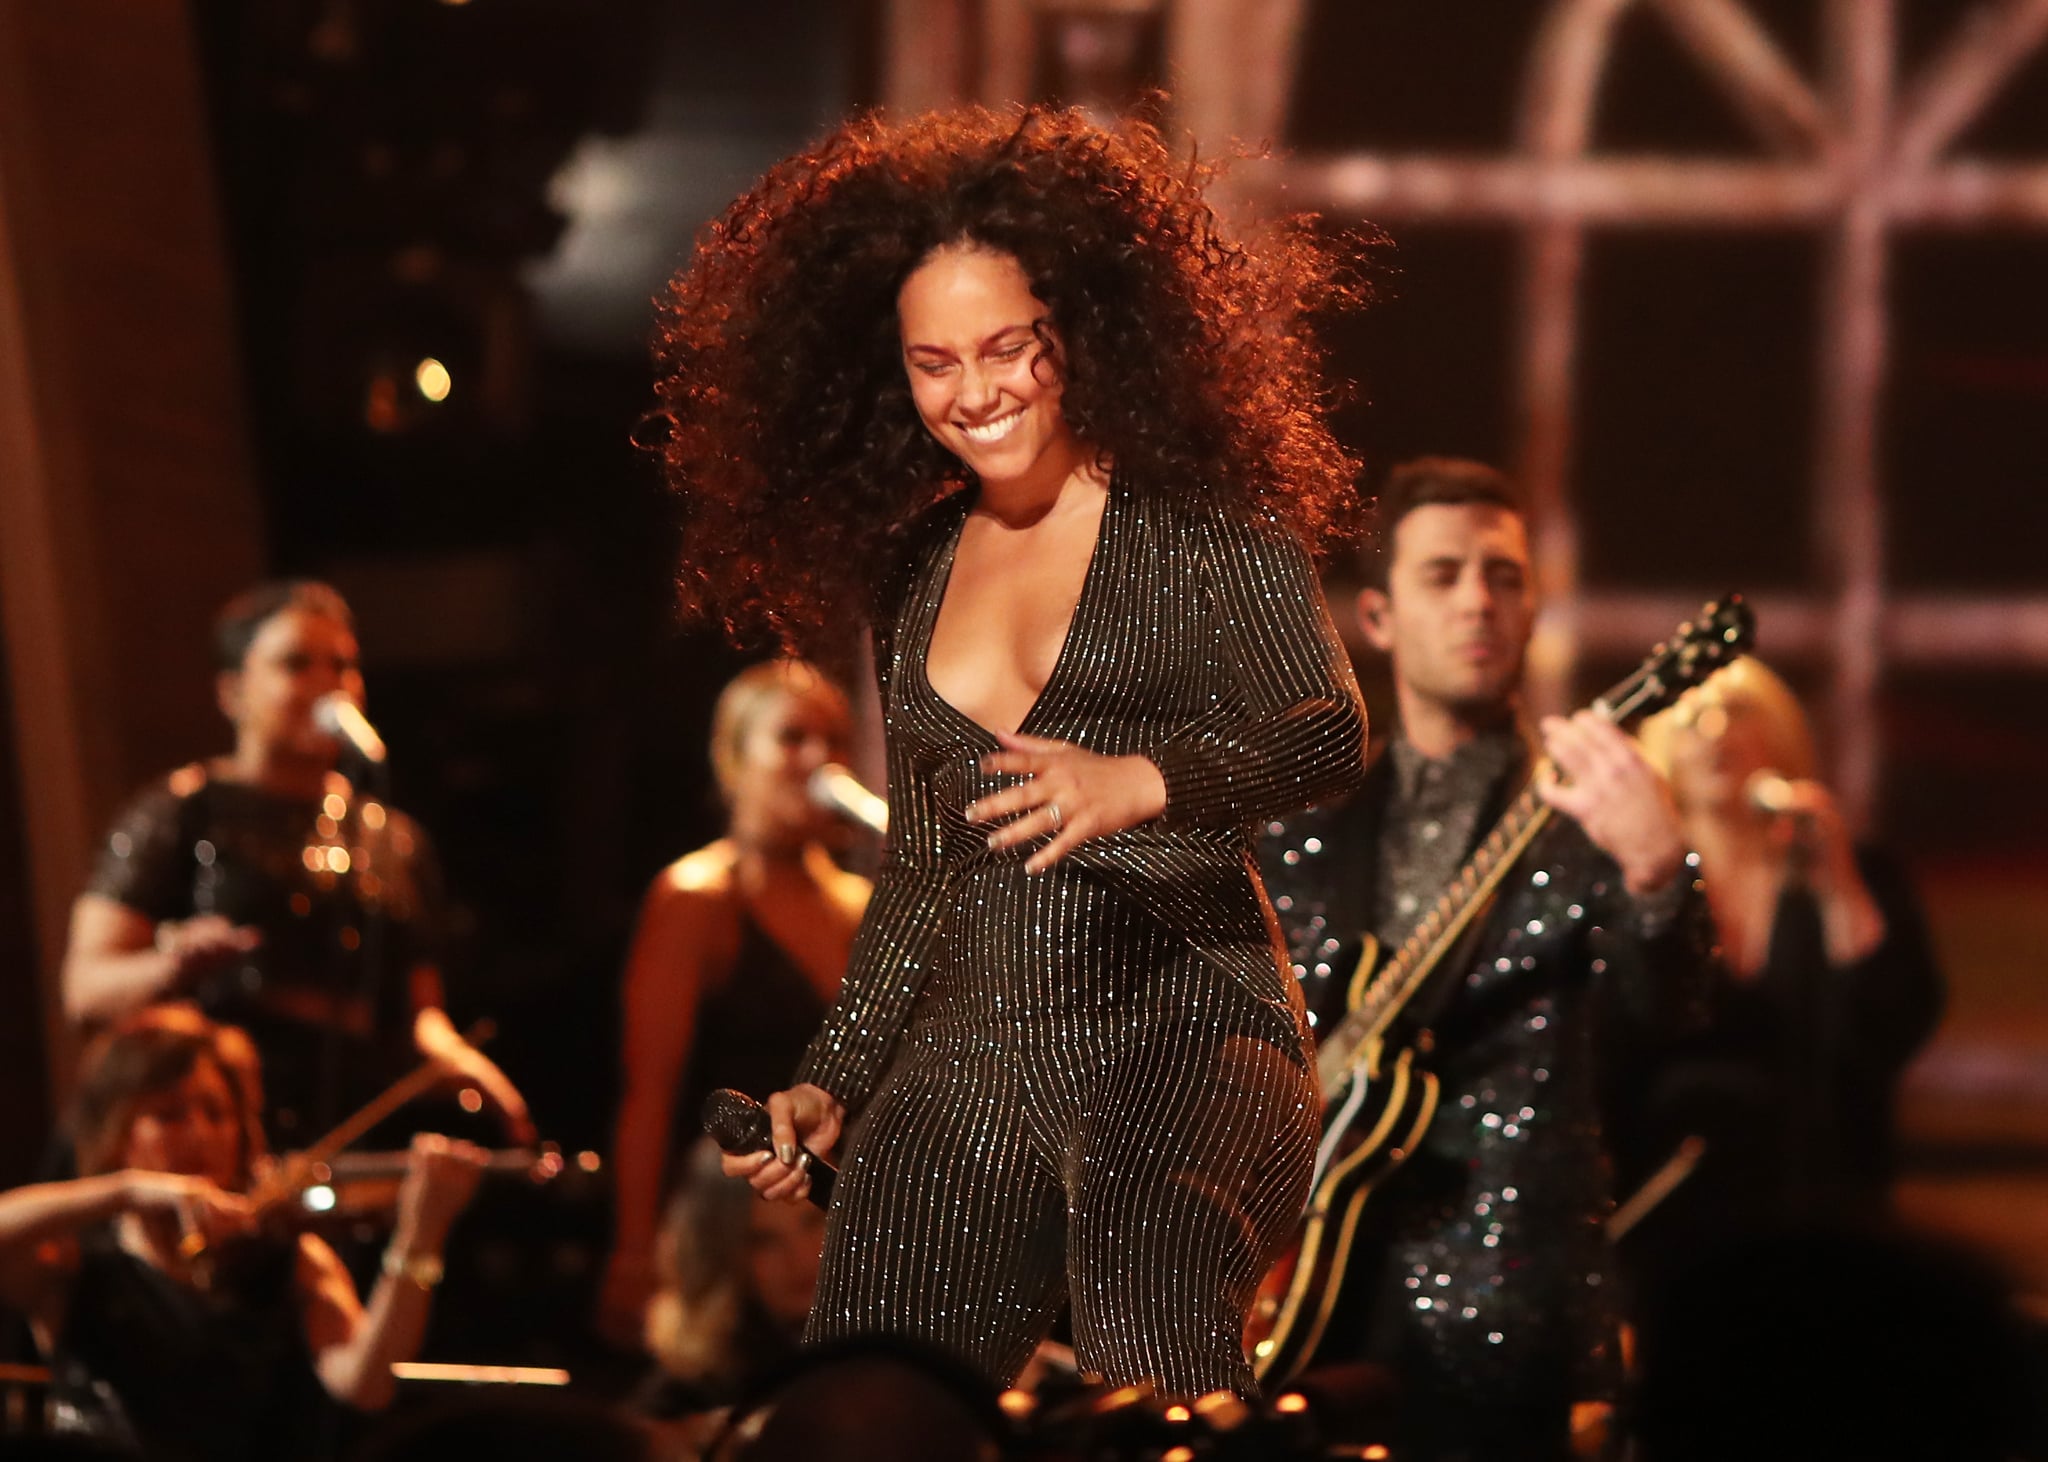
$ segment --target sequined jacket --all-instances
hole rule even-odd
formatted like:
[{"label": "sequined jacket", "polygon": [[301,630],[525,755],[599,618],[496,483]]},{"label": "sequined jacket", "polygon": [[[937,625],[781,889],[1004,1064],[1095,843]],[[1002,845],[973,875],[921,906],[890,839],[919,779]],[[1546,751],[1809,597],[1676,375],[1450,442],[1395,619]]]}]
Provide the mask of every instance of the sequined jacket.
[{"label": "sequined jacket", "polygon": [[[1081,844],[1046,877],[1095,879],[1170,929],[1259,1002],[1275,1040],[1300,1053],[1307,1044],[1299,994],[1279,958],[1279,935],[1256,870],[1253,829],[1258,822],[1355,789],[1364,776],[1365,710],[1305,548],[1278,524],[1250,524],[1212,504],[1147,495],[1114,482],[1084,586],[1053,674],[1020,728],[1108,755],[1146,754],[1162,769],[1168,804],[1157,820]],[[963,807],[1000,784],[978,769],[979,758],[999,749],[993,735],[956,711],[941,736],[919,717],[930,701],[907,694],[918,677],[971,496],[963,492],[938,504],[910,528],[871,621],[887,738],[891,837],[839,996],[797,1074],[857,1108],[878,1083],[938,948],[961,879],[994,863],[1022,864],[1019,850],[990,853],[986,828],[965,821]]]},{"label": "sequined jacket", "polygon": [[[1397,1365],[1452,1409],[1551,1395],[1582,1399],[1611,1395],[1620,1381],[1614,1341],[1621,1305],[1601,1227],[1616,1198],[1607,1144],[1607,1116],[1639,1098],[1662,1055],[1707,1026],[1717,981],[1707,903],[1692,878],[1654,904],[1629,897],[1614,864],[1562,817],[1545,830],[1509,877],[1480,931],[1443,972],[1450,980],[1431,1019],[1442,1091],[1440,1111],[1419,1151],[1374,1201],[1357,1275],[1364,1275],[1343,1346]],[[1357,798],[1269,826],[1261,853],[1296,972],[1325,1023],[1340,1013],[1365,929],[1376,925],[1374,865],[1393,792],[1392,756],[1380,758]],[[1486,799],[1497,809],[1515,787],[1490,788]],[[1519,785],[1527,766],[1515,764],[1503,779]]]}]

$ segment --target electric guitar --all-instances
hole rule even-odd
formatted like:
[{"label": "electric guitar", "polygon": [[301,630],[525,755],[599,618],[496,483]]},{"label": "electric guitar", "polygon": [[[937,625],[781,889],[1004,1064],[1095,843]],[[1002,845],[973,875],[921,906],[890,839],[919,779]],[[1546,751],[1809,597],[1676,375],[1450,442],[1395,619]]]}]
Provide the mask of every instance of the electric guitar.
[{"label": "electric guitar", "polygon": [[[1427,1027],[1397,1039],[1396,1024],[1490,906],[1502,883],[1550,820],[1551,810],[1535,790],[1544,762],[1432,907],[1386,962],[1370,934],[1348,992],[1346,1016],[1323,1036],[1317,1058],[1326,1107],[1308,1206],[1294,1245],[1267,1278],[1247,1327],[1254,1368],[1261,1382],[1283,1382],[1312,1361],[1345,1287],[1351,1251],[1369,1198],[1423,1138],[1436,1112],[1440,1084],[1427,1063],[1435,1042]],[[1696,621],[1680,625],[1670,641],[1656,646],[1636,670],[1593,703],[1592,708],[1620,727],[1662,708],[1752,646],[1754,618],[1739,594],[1707,604]]]}]

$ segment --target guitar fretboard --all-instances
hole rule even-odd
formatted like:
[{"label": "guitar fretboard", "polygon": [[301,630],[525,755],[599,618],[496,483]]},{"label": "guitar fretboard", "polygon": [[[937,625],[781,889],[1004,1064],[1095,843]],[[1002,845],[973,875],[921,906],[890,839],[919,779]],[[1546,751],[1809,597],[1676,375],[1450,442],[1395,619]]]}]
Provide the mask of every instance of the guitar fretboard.
[{"label": "guitar fretboard", "polygon": [[[1381,1035],[1406,1006],[1497,889],[1502,880],[1550,818],[1551,808],[1538,797],[1534,777],[1404,942],[1376,974],[1350,1013],[1322,1042],[1317,1062],[1327,1089],[1354,1063],[1368,1041]],[[1547,760],[1538,764],[1538,776],[1548,767]]]}]

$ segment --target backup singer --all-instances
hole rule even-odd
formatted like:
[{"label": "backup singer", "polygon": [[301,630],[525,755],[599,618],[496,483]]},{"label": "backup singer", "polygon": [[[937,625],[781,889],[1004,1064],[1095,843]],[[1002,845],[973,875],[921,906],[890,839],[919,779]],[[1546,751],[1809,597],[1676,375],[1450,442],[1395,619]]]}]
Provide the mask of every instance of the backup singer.
[{"label": "backup singer", "polygon": [[723,1086],[759,1095],[787,1085],[836,992],[870,887],[866,879],[837,867],[827,844],[836,831],[833,815],[814,804],[807,786],[819,766],[848,759],[852,716],[843,692],[805,662],[779,659],[742,671],[719,695],[712,719],[710,760],[730,817],[727,835],[664,868],[648,889],[628,960],[623,997],[623,1089],[614,1145],[615,1242],[606,1277],[602,1319],[619,1344],[640,1346],[654,1278],[657,1214],[698,1126],[705,1096]]},{"label": "backup singer", "polygon": [[183,768],[142,792],[119,814],[72,919],[62,978],[67,1011],[90,1029],[121,1018],[154,1001],[193,1001],[210,1015],[246,1029],[264,1058],[271,1129],[282,1145],[300,1145],[331,1127],[421,1055],[435,1058],[494,1102],[516,1140],[532,1136],[523,1098],[498,1067],[461,1037],[445,1015],[434,941],[439,875],[424,835],[409,817],[355,788],[339,770],[340,742],[316,722],[315,705],[331,693],[361,701],[363,687],[352,615],[338,592],[315,581],[287,581],[259,585],[227,604],[216,621],[217,698],[235,733],[231,753]]},{"label": "backup singer", "polygon": [[1335,290],[1327,263],[1299,229],[1254,252],[1222,232],[1194,168],[1140,124],[1105,132],[1074,112],[1037,109],[856,122],[774,169],[726,214],[672,290],[659,343],[666,466],[686,505],[690,597],[731,617],[798,633],[866,606],[887,728],[892,839],[840,993],[792,1088],[771,1098],[778,1152],[728,1162],[769,1198],[795,1199],[808,1182],[795,1144],[829,1150],[851,1118],[809,1338],[887,1331],[939,1342],[1007,1381],[1067,1300],[1080,1364],[1119,1383],[1148,1378],[1173,1392],[1252,1387],[1241,1328],[1257,1280],[1301,1205],[1312,1159],[1318,1103],[1298,996],[1284,974],[1252,854],[1252,822],[1349,789],[1362,776],[1363,709],[1303,546],[1350,502],[1352,465],[1321,423],[1319,355],[1300,325],[1304,305]]},{"label": "backup singer", "polygon": [[[1640,1161],[1647,1166],[1692,1132],[1704,1134],[1708,1146],[1696,1173],[1645,1223],[1635,1258],[1656,1278],[1745,1229],[1804,1221],[1876,1221],[1887,1215],[1896,1163],[1895,1099],[1899,1077],[1937,1024],[1945,991],[1920,907],[1903,869],[1880,849],[1854,842],[1829,790],[1814,778],[1815,756],[1807,718],[1789,687],[1760,661],[1744,656],[1643,726],[1644,747],[1667,766],[1691,843],[1698,850],[1733,984],[1710,1039],[1657,1083],[1657,1098],[1633,1125]],[[1765,776],[1779,779],[1760,807],[1754,783]]]},{"label": "backup singer", "polygon": [[[1585,713],[1540,724],[1541,749],[1560,771],[1540,791],[1561,813],[1511,872],[1480,932],[1442,972],[1455,983],[1433,1022],[1442,1104],[1421,1145],[1367,1209],[1367,1229],[1353,1246],[1354,1275],[1320,1358],[1381,1360],[1403,1382],[1403,1456],[1495,1462],[1565,1456],[1570,1412],[1589,1423],[1617,1393],[1620,1303],[1600,1226],[1613,1200],[1603,1125],[1606,1108],[1629,1097],[1654,1054],[1707,1016],[1709,930],[1669,790],[1632,741],[1603,718]],[[1341,1014],[1361,930],[1398,949],[1524,784],[1535,753],[1519,716],[1519,685],[1535,607],[1524,512],[1511,482],[1477,462],[1434,457],[1394,468],[1379,503],[1381,551],[1370,559],[1359,611],[1368,639],[1389,656],[1401,723],[1358,797],[1276,827],[1264,847],[1269,879],[1310,1004],[1325,1022]]]}]

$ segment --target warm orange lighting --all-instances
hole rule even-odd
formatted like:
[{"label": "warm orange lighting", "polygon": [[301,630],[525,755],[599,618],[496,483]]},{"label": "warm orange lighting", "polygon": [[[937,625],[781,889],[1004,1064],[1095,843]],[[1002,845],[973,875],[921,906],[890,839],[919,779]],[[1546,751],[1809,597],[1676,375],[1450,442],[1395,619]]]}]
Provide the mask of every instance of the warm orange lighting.
[{"label": "warm orange lighting", "polygon": [[459,1092],[458,1101],[464,1111],[473,1114],[480,1112],[483,1105],[483,1100],[479,1091],[470,1087],[465,1087]]},{"label": "warm orange lighting", "polygon": [[1189,1408],[1183,1405],[1176,1404],[1166,1407],[1164,1414],[1165,1421],[1176,1423],[1184,1423],[1192,1420],[1192,1413]]},{"label": "warm orange lighting", "polygon": [[389,375],[379,374],[370,380],[365,405],[365,422],[372,430],[382,433],[394,432],[401,424],[401,414],[399,410],[397,384]]},{"label": "warm orange lighting", "polygon": [[1379,1444],[1370,1444],[1359,1455],[1367,1462],[1385,1462],[1392,1455],[1386,1446]]},{"label": "warm orange lighting", "polygon": [[998,1398],[998,1405],[1005,1415],[1015,1420],[1022,1420],[1029,1417],[1035,1409],[1036,1403],[1035,1399],[1030,1393],[1017,1389],[1011,1389],[1003,1392]]},{"label": "warm orange lighting", "polygon": [[1174,1447],[1163,1454],[1160,1462],[1194,1462],[1196,1454],[1191,1447],[1183,1445]]},{"label": "warm orange lighting", "polygon": [[1275,1411],[1286,1414],[1296,1414],[1306,1412],[1308,1408],[1308,1403],[1305,1397],[1298,1393],[1288,1393],[1280,1397],[1275,1403]]},{"label": "warm orange lighting", "polygon": [[444,364],[436,358],[428,357],[421,360],[415,369],[414,380],[420,395],[430,402],[439,403],[447,398],[452,388],[452,376]]},{"label": "warm orange lighting", "polygon": [[600,1170],[603,1161],[597,1152],[589,1150],[583,1150],[577,1156],[577,1164],[579,1169],[587,1173],[594,1173]]}]

